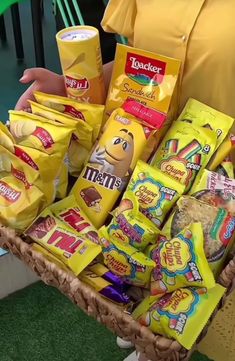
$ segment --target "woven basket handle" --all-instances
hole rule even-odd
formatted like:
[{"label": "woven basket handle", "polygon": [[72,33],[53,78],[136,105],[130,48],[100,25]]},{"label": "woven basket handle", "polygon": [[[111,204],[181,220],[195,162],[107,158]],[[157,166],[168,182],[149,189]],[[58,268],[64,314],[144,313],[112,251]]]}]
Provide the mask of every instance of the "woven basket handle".
[{"label": "woven basket handle", "polygon": [[220,284],[228,289],[227,294],[227,296],[234,290],[235,286],[235,255],[233,258],[224,269],[219,277],[219,279],[218,281]]}]

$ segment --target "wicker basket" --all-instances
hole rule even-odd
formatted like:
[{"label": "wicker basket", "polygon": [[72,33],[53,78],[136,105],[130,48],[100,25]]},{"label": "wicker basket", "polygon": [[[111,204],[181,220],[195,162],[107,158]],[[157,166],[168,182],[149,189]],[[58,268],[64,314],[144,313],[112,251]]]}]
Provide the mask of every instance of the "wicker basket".
[{"label": "wicker basket", "polygon": [[[28,265],[31,269],[37,273],[46,284],[56,287],[74,303],[90,316],[94,317],[95,319],[103,324],[117,335],[133,342],[138,350],[142,352],[147,358],[153,361],[171,361],[188,360],[192,352],[185,349],[177,342],[158,335],[153,334],[150,330],[142,326],[132,319],[132,317],[113,304],[102,297],[87,285],[83,283],[70,272],[62,270],[56,265],[50,262],[40,253],[33,250],[31,246],[15,234],[14,230],[0,226],[0,246],[8,250]],[[221,303],[220,308],[231,290],[235,276],[235,259],[232,259],[222,273],[219,279],[219,283],[228,288],[228,292]],[[200,340],[205,334],[210,322],[208,322],[207,326],[200,336]],[[217,309],[211,318],[215,316]]]}]

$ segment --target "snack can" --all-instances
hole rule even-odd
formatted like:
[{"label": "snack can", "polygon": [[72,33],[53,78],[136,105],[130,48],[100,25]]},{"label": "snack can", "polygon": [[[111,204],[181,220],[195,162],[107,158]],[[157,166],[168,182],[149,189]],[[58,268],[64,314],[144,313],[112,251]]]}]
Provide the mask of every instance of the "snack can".
[{"label": "snack can", "polygon": [[61,65],[65,80],[65,84],[68,97],[81,101],[86,102],[100,104],[104,104],[105,100],[105,89],[103,75],[99,33],[98,29],[90,26],[74,26],[62,30],[57,33],[56,37],[60,58]]}]

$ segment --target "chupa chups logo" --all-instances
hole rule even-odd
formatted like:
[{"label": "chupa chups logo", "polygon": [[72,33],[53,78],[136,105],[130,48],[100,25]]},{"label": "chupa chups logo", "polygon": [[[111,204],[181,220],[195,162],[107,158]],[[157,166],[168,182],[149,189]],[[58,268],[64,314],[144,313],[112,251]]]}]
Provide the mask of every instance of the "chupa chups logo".
[{"label": "chupa chups logo", "polygon": [[14,189],[6,183],[4,181],[0,181],[0,195],[4,198],[9,202],[12,203],[16,202],[19,198],[21,194],[22,193]]},{"label": "chupa chups logo", "polygon": [[166,63],[162,61],[144,56],[128,52],[126,61],[125,72],[128,76],[130,78],[139,84],[143,86],[149,85],[151,83],[152,86],[156,86],[162,83],[165,73],[166,67]]},{"label": "chupa chups logo", "polygon": [[78,79],[76,79],[70,76],[66,75],[65,80],[66,87],[71,89],[78,90],[85,90],[89,89],[89,82],[87,78],[85,77]]}]

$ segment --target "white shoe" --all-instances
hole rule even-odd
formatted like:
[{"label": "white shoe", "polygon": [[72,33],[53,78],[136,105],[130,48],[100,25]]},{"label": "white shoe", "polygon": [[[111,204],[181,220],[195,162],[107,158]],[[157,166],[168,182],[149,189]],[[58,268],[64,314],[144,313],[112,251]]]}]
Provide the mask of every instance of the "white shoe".
[{"label": "white shoe", "polygon": [[135,351],[128,356],[128,357],[123,360],[124,361],[139,361],[139,353],[138,353]]},{"label": "white shoe", "polygon": [[117,337],[116,341],[118,346],[122,349],[128,349],[133,347],[134,346],[132,342],[130,341],[126,341],[119,337]]}]

